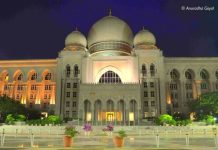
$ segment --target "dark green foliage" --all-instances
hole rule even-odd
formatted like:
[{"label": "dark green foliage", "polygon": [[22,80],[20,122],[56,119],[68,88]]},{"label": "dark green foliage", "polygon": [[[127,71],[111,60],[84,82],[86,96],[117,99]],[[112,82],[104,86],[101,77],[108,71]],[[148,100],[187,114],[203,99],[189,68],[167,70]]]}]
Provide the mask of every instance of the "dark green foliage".
[{"label": "dark green foliage", "polygon": [[125,131],[121,129],[121,130],[118,131],[118,136],[122,138],[127,137],[127,135]]},{"label": "dark green foliage", "polygon": [[214,125],[215,123],[214,117],[210,115],[207,115],[204,120],[204,121],[206,124],[207,125]]},{"label": "dark green foliage", "polygon": [[62,124],[62,120],[57,116],[52,115],[50,116],[46,117],[48,118],[38,119],[32,120],[28,120],[25,122],[29,125],[42,125],[43,126],[51,124],[53,125],[57,125]]},{"label": "dark green foliage", "polygon": [[65,135],[70,137],[74,137],[78,134],[80,133],[77,131],[75,126],[67,126],[65,129]]},{"label": "dark green foliage", "polygon": [[17,116],[18,118],[17,119],[21,121],[22,120],[24,120],[20,117],[22,116],[18,117],[18,114],[21,115],[26,116],[27,119],[37,119],[41,117],[41,115],[39,111],[33,109],[29,109],[27,108],[22,104],[20,102],[10,98],[11,97],[9,97],[5,95],[0,97],[0,112],[1,120],[4,122],[8,114],[12,114],[15,118],[15,120]]},{"label": "dark green foliage", "polygon": [[188,104],[190,111],[191,112],[195,112],[196,114],[196,120],[204,120],[207,115],[211,115],[216,116],[218,113],[218,92],[211,92],[203,94],[199,97],[199,99],[198,100],[194,100],[189,102]]}]

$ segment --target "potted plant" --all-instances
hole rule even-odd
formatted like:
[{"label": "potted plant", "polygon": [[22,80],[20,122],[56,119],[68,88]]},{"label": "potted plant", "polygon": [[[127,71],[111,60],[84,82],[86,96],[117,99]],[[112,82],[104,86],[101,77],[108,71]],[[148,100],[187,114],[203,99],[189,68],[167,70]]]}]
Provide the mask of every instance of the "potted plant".
[{"label": "potted plant", "polygon": [[114,141],[115,146],[118,147],[123,147],[124,143],[124,138],[128,136],[127,135],[125,131],[124,130],[120,130],[119,132],[118,130],[118,135],[115,136],[113,141]]},{"label": "potted plant", "polygon": [[90,123],[86,123],[85,125],[84,123],[83,130],[85,131],[85,135],[89,136],[92,130],[92,127]]},{"label": "potted plant", "polygon": [[64,143],[64,147],[71,147],[73,143],[73,137],[75,137],[78,133],[78,131],[77,131],[75,126],[67,126],[65,129]]},{"label": "potted plant", "polygon": [[108,135],[112,135],[112,131],[113,133],[114,128],[113,124],[110,124],[105,127],[107,128],[103,128],[103,131]]}]

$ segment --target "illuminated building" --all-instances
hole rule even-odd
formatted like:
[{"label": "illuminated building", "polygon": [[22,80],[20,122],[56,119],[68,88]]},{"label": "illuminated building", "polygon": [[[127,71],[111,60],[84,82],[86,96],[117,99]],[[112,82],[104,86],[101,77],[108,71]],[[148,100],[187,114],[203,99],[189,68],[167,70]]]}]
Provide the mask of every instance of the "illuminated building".
[{"label": "illuminated building", "polygon": [[0,61],[0,95],[6,94],[15,99],[20,101],[28,107],[35,107],[39,109],[43,112],[55,111],[55,114],[59,115],[63,118],[80,118],[85,121],[115,121],[120,123],[132,121],[137,124],[147,117],[153,117],[164,113],[183,112],[187,112],[187,102],[197,98],[201,93],[218,90],[218,58],[206,57],[202,58],[174,57],[164,57],[161,50],[156,45],[156,38],[150,31],[143,29],[134,35],[128,24],[122,20],[110,14],[94,23],[89,32],[87,38],[80,32],[76,30],[70,33],[65,40],[65,47],[60,51],[57,59],[37,60],[6,60]]}]

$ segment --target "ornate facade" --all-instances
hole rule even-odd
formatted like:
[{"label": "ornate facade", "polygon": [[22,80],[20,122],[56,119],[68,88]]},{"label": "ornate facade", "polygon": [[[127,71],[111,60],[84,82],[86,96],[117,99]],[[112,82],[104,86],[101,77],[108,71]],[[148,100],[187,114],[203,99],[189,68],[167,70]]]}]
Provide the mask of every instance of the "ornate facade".
[{"label": "ornate facade", "polygon": [[117,17],[109,15],[97,21],[91,28],[87,37],[77,30],[70,33],[65,40],[65,47],[60,51],[57,59],[39,60],[4,60],[0,61],[0,95],[5,94],[19,101],[29,107],[34,107],[39,109],[43,112],[54,112],[64,118],[79,118],[85,121],[99,122],[112,121],[119,123],[124,123],[131,122],[138,124],[145,118],[157,116],[164,113],[183,112],[187,112],[187,102],[193,100],[197,99],[199,95],[205,92],[218,90],[218,58],[214,57],[195,58],[181,57],[164,57],[161,50],[156,45],[156,41],[155,37],[150,31],[143,29],[134,36],[131,29],[127,23]]}]

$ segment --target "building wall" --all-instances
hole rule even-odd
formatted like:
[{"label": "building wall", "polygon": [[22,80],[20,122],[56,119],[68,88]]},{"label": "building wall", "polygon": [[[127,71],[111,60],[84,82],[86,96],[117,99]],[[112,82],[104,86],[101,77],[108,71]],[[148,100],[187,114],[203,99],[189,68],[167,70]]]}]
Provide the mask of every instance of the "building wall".
[{"label": "building wall", "polygon": [[24,104],[28,107],[34,107],[43,111],[49,112],[50,110],[54,110],[55,101],[56,83],[56,60],[10,60],[0,61],[0,96],[5,94],[14,99],[19,101]]}]

